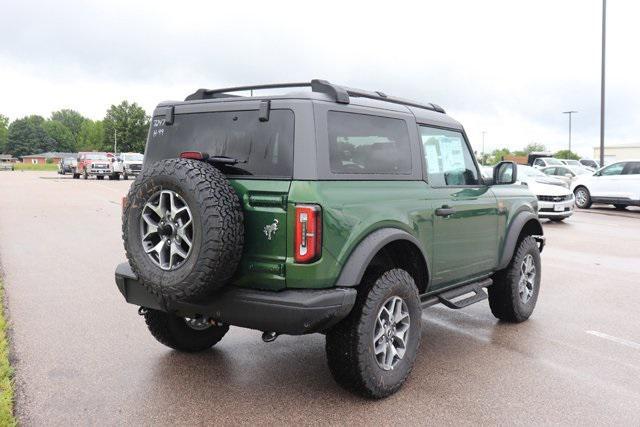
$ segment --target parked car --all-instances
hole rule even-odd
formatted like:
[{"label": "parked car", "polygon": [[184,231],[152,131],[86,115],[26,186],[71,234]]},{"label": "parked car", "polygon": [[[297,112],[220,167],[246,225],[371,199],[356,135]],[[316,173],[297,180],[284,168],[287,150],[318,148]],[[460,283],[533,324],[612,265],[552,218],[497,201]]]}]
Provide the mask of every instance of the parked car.
[{"label": "parked car", "polygon": [[143,154],[137,153],[121,153],[111,158],[111,163],[112,173],[108,178],[117,180],[121,175],[126,181],[131,176],[136,176],[141,172],[144,158]]},{"label": "parked car", "polygon": [[591,175],[583,175],[575,179],[571,185],[571,189],[574,193],[577,206],[585,209],[590,207],[594,203],[610,204],[614,205],[616,209],[626,209],[627,206],[640,206],[640,160],[631,160],[625,161],[617,162],[600,169]]},{"label": "parked car", "polygon": [[580,159],[579,162],[584,166],[593,169],[594,171],[600,168],[599,162],[596,161],[591,159]]},{"label": "parked car", "polygon": [[94,176],[101,181],[106,176],[111,174],[110,160],[105,152],[80,152],[78,155],[76,172],[73,174],[73,178],[79,178],[81,175],[84,179],[88,179],[90,176]]},{"label": "parked car", "polygon": [[569,217],[573,214],[574,206],[574,198],[573,194],[569,189],[569,185],[558,179],[547,176],[539,170],[528,166],[518,165],[518,180],[524,184],[526,184],[529,189],[538,198],[538,217],[545,218],[555,221],[561,221]]},{"label": "parked car", "polygon": [[541,168],[551,166],[562,166],[564,163],[559,159],[558,159],[551,157],[541,157],[537,158],[533,161],[532,166],[536,168]]},{"label": "parked car", "polygon": [[13,171],[14,169],[14,165],[15,163],[13,158],[9,156],[5,157],[6,156],[0,156],[0,171]]},{"label": "parked car", "polygon": [[75,172],[77,165],[77,159],[72,157],[62,158],[58,165],[58,174],[64,175],[67,173],[75,174]]},{"label": "parked car", "polygon": [[[438,303],[457,309],[487,298],[494,316],[507,322],[522,322],[530,316],[537,301],[541,270],[540,251],[544,245],[543,231],[536,212],[539,202],[524,186],[515,184],[517,168],[513,162],[499,162],[490,180],[483,180],[463,127],[435,104],[407,101],[377,92],[341,87],[319,79],[305,84],[268,85],[272,88],[307,86],[312,91],[261,97],[228,97],[225,93],[262,87],[196,91],[183,102],[160,103],[153,113],[142,174],[133,182],[123,207],[123,239],[128,261],[116,268],[116,284],[127,302],[138,306],[152,335],[163,344],[180,351],[204,351],[220,341],[232,325],[263,331],[263,341],[273,341],[280,334],[324,333],[329,369],[338,383],[350,390],[375,399],[387,396],[401,388],[416,359],[421,339],[422,309]],[[474,296],[455,300],[471,292]]]},{"label": "parked car", "polygon": [[567,166],[552,166],[539,169],[545,174],[557,179],[561,180],[569,185],[575,177],[582,175],[589,175],[594,173],[583,167]]}]

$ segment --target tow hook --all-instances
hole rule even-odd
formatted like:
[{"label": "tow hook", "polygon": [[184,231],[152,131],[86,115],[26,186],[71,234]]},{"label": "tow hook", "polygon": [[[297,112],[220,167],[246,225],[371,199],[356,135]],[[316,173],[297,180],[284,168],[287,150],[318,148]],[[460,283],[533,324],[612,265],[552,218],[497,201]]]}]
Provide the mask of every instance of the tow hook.
[{"label": "tow hook", "polygon": [[144,316],[148,311],[149,310],[145,307],[140,306],[138,310],[138,314],[141,316]]},{"label": "tow hook", "polygon": [[278,336],[279,335],[275,332],[271,331],[264,331],[262,335],[262,340],[266,343],[275,341]]}]

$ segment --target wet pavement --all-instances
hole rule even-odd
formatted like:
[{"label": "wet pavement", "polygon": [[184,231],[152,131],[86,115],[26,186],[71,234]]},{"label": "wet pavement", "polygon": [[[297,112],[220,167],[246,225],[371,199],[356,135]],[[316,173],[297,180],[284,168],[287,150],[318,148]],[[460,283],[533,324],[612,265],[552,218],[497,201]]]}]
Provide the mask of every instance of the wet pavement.
[{"label": "wet pavement", "polygon": [[402,391],[382,401],[363,400],[342,390],[332,380],[324,358],[324,336],[318,335],[299,337],[282,336],[272,344],[262,343],[259,332],[235,328],[213,349],[196,355],[176,353],[153,340],[134,306],[126,305],[114,284],[113,269],[125,257],[120,235],[120,201],[131,182],[73,180],[47,173],[0,173],[0,263],[3,269],[12,334],[13,363],[16,370],[16,411],[22,425],[147,425],[274,424],[553,424],[640,424],[640,210],[618,212],[609,207],[580,211],[563,223],[543,222],[548,245],[543,254],[543,281],[537,309],[529,321],[519,325],[501,324],[492,316],[486,301],[456,312],[436,305],[423,313],[422,346],[412,374]]}]

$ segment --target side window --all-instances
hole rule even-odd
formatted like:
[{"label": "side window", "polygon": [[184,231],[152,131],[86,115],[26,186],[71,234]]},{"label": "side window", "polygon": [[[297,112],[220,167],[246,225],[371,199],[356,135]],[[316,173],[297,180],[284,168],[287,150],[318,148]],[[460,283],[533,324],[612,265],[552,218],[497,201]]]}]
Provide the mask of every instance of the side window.
[{"label": "side window", "polygon": [[552,167],[550,168],[546,168],[543,170],[545,174],[550,175],[556,175],[557,173],[558,168]]},{"label": "side window", "polygon": [[429,180],[432,185],[437,186],[474,185],[479,184],[478,173],[472,156],[461,132],[440,129],[421,126],[420,130]]},{"label": "side window", "polygon": [[612,165],[611,165],[603,169],[600,174],[603,176],[605,176],[620,175],[625,167],[626,163],[617,163]]},{"label": "side window", "polygon": [[404,120],[378,116],[332,111],[328,111],[328,120],[329,150],[331,172],[338,174],[411,174],[411,150],[407,125]]},{"label": "side window", "polygon": [[538,158],[538,159],[535,160],[534,163],[535,166],[544,166],[544,164],[543,160]]},{"label": "side window", "polygon": [[627,175],[636,175],[640,174],[640,162],[628,162],[622,173],[622,174]]}]

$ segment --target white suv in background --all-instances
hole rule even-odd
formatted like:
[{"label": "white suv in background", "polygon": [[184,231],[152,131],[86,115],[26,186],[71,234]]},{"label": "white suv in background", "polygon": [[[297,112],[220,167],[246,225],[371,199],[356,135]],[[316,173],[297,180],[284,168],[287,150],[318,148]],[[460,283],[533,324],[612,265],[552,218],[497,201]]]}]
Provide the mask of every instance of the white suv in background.
[{"label": "white suv in background", "polygon": [[571,184],[571,189],[575,196],[576,205],[580,208],[588,208],[594,203],[612,204],[618,209],[624,209],[628,206],[640,206],[640,160],[618,161],[599,170],[592,175],[584,175],[576,177]]},{"label": "white suv in background", "polygon": [[533,167],[538,168],[542,168],[552,166],[564,166],[565,164],[560,160],[555,158],[549,157],[540,157],[536,159],[535,159],[532,165]]}]

